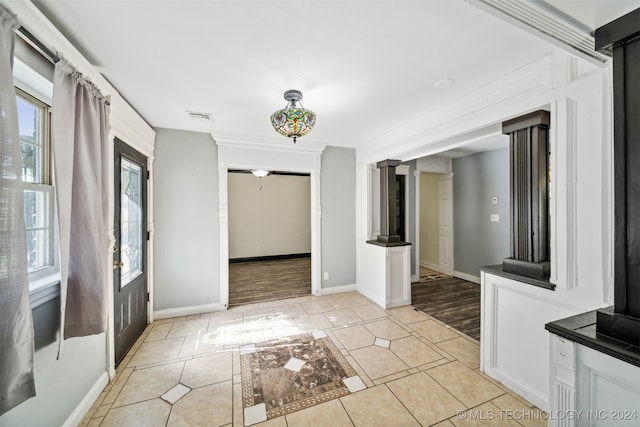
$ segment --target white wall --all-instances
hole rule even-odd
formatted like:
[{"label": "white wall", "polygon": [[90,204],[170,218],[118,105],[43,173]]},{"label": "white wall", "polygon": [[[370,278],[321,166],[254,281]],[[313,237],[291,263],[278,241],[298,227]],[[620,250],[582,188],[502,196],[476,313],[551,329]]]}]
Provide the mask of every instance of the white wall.
[{"label": "white wall", "polygon": [[272,175],[259,179],[250,173],[228,173],[229,229],[229,259],[281,255],[311,253],[310,176]]},{"label": "white wall", "polygon": [[439,264],[439,182],[440,174],[422,172],[420,176],[420,262],[421,266],[429,268],[438,268]]},{"label": "white wall", "polygon": [[155,235],[154,244],[154,272],[155,283],[153,305],[155,311],[191,306],[214,304],[219,302],[218,282],[219,254],[218,246],[219,234],[217,215],[218,209],[218,195],[217,150],[210,134],[164,129],[158,129],[153,176],[154,180]]}]

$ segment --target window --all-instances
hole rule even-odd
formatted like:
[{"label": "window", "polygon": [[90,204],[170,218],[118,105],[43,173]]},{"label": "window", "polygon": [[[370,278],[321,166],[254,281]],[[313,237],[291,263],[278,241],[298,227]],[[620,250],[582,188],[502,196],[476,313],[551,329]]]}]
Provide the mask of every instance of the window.
[{"label": "window", "polygon": [[54,266],[53,241],[53,188],[51,184],[50,126],[50,107],[22,90],[17,89],[17,104],[22,161],[22,177],[24,184],[24,214],[26,230],[26,240],[28,256],[28,269],[31,279],[36,275],[40,275],[48,269]]}]

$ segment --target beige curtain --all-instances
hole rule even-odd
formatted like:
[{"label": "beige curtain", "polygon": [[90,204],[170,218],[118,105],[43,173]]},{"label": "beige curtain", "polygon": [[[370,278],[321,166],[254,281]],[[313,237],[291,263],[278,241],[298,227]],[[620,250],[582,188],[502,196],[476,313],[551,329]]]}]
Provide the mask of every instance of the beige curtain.
[{"label": "beige curtain", "polygon": [[29,298],[26,235],[24,220],[21,149],[18,128],[16,96],[12,73],[13,54],[15,37],[14,31],[18,26],[15,16],[0,4],[0,416],[36,394],[33,373],[34,344],[32,316]]},{"label": "beige curtain", "polygon": [[108,196],[107,192],[108,126],[108,111],[107,102],[98,89],[63,58],[56,65],[54,75],[54,87],[52,104],[52,137],[60,238],[61,284],[61,346],[64,339],[101,333],[106,330],[107,316],[107,267],[108,257],[107,220]]}]

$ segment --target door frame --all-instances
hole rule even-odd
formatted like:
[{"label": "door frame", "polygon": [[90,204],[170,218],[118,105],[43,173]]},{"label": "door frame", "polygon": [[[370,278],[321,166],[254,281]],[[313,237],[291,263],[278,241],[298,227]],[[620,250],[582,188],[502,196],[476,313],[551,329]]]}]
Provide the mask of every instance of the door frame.
[{"label": "door frame", "polygon": [[[453,210],[453,173],[441,174],[438,181],[438,193],[439,213],[438,217],[439,225],[439,231],[442,227],[443,219],[449,224],[450,231],[447,257],[449,260],[450,267],[447,269],[443,268],[442,257],[442,247],[441,243],[442,237],[439,232],[439,267],[442,273],[453,276],[455,272],[454,261],[454,233]],[[443,218],[442,199],[442,187],[444,181],[448,181],[446,218]]]},{"label": "door frame", "polygon": [[[452,164],[451,159],[435,155],[417,159],[416,168],[414,172],[415,184],[415,216],[416,220],[415,225],[415,261],[417,268],[417,277],[412,277],[412,281],[418,281],[420,269],[420,197],[421,193],[420,180],[421,173],[430,173],[439,174],[440,178],[445,176],[453,179]],[[453,216],[453,186],[451,186],[451,191],[450,208],[451,216]],[[453,263],[454,257],[453,246],[452,246],[450,255]],[[451,220],[452,234],[454,225]]]},{"label": "door frame", "polygon": [[109,242],[107,254],[108,264],[107,274],[108,292],[107,351],[107,370],[110,380],[114,379],[116,374],[115,365],[115,330],[114,307],[114,286],[112,262],[115,245],[115,220],[114,216],[115,200],[114,176],[115,168],[115,137],[125,142],[147,158],[147,172],[150,178],[146,180],[147,200],[147,207],[146,223],[148,238],[145,245],[147,266],[147,291],[149,295],[149,300],[147,306],[147,323],[151,324],[153,319],[154,284],[153,273],[153,242],[154,238],[153,205],[153,177],[154,145],[138,134],[125,134],[118,129],[116,120],[111,120],[112,127],[109,136],[110,148],[108,152],[109,157],[108,162],[108,201],[109,205],[108,212],[108,219],[110,227],[107,233]]},{"label": "door frame", "polygon": [[[121,191],[117,191],[116,179],[119,187],[122,184],[120,179],[116,176],[116,169],[119,165],[121,173],[122,162],[116,155],[117,152],[120,158],[125,158],[132,162],[141,166],[143,192],[142,196],[143,210],[142,230],[143,248],[142,250],[144,282],[144,293],[147,297],[145,311],[145,329],[149,323],[150,304],[149,291],[149,256],[148,251],[149,247],[148,243],[149,239],[148,226],[149,190],[148,183],[150,176],[148,169],[148,165],[149,161],[147,156],[121,138],[115,136],[113,147],[113,172],[112,183],[114,190],[114,196],[112,200],[113,206],[113,228],[114,246],[111,251],[112,259],[112,263],[115,264],[115,256],[119,249],[114,243],[123,244],[118,241],[117,233],[118,229],[122,234],[121,224],[116,224],[116,219],[121,220],[121,212],[116,212],[115,206],[119,205],[121,210],[120,202],[116,203],[116,198],[120,199]],[[112,291],[114,306],[115,307],[115,273],[112,277]],[[114,325],[114,363],[116,362],[115,358],[115,309],[110,313],[112,314]],[[132,343],[132,346],[139,337],[139,334]],[[117,270],[114,268],[110,270],[112,273]],[[122,284],[119,280],[120,289],[122,289]],[[123,261],[120,256],[119,261]],[[144,328],[140,333],[144,332]]]},{"label": "door frame", "polygon": [[219,208],[218,212],[219,226],[219,298],[221,309],[228,309],[229,297],[229,266],[228,195],[228,169],[261,169],[288,172],[309,173],[311,183],[310,199],[311,206],[311,295],[318,295],[322,294],[321,283],[321,208],[320,189],[321,155],[327,145],[315,142],[299,141],[294,145],[290,140],[267,138],[245,137],[232,135],[216,136],[211,134],[218,148],[218,198]]}]

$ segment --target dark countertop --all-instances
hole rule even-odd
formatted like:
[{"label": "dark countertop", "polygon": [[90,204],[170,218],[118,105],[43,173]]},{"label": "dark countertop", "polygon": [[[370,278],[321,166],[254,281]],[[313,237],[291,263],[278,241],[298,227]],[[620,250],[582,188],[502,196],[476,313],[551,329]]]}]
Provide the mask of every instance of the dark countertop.
[{"label": "dark countertop", "polygon": [[545,329],[561,337],[593,349],[633,365],[640,367],[640,347],[629,344],[603,335],[596,332],[596,310],[595,310],[545,324]]},{"label": "dark countertop", "polygon": [[537,277],[519,274],[516,274],[504,271],[502,265],[494,265],[490,266],[481,267],[481,271],[510,279],[529,284],[535,286],[550,290],[555,290],[556,285],[551,283],[547,280],[541,279]]},{"label": "dark countertop", "polygon": [[408,246],[413,245],[409,242],[381,242],[377,240],[367,240],[366,243],[369,244],[382,247],[391,247],[404,246]]}]

